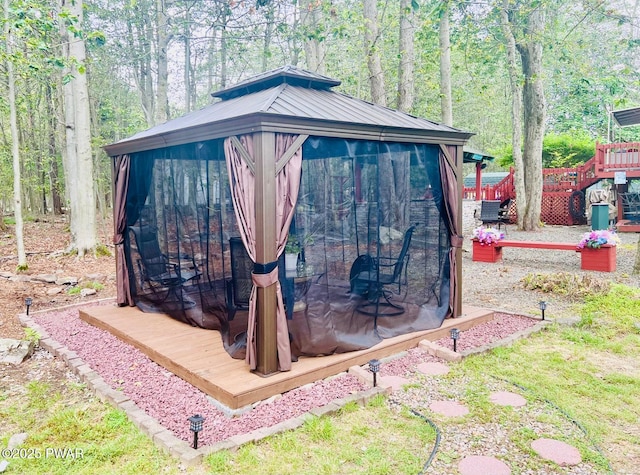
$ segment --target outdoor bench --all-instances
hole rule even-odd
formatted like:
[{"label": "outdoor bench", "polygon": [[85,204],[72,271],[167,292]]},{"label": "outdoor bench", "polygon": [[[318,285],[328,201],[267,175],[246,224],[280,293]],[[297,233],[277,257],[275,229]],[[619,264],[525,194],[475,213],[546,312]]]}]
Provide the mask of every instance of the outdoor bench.
[{"label": "outdoor bench", "polygon": [[502,259],[502,247],[513,247],[543,249],[556,250],[567,250],[581,253],[581,269],[586,270],[593,270],[607,272],[615,271],[616,267],[616,246],[605,245],[598,249],[589,249],[591,248],[578,249],[575,243],[567,243],[536,241],[499,240],[489,245],[482,245],[477,241],[473,241],[473,246],[472,261],[489,262],[495,263]]},{"label": "outdoor bench", "polygon": [[539,241],[525,241],[505,240],[501,240],[495,243],[496,247],[511,247],[530,248],[534,248],[556,250],[566,250],[579,251],[575,243],[564,243]]}]

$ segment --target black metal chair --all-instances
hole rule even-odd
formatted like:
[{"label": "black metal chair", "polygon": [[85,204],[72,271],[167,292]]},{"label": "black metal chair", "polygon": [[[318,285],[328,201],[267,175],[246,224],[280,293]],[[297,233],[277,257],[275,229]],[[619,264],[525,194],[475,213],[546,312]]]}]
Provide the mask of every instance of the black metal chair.
[{"label": "black metal chair", "polygon": [[183,255],[178,257],[173,261],[161,251],[156,230],[147,224],[139,226],[133,226],[129,228],[134,237],[135,242],[139,257],[137,261],[138,273],[140,281],[140,288],[147,291],[143,294],[152,301],[159,303],[166,302],[171,295],[175,302],[183,302],[184,298],[181,293],[183,285],[187,282],[199,279],[201,274],[197,268],[193,257]]},{"label": "black metal chair", "polygon": [[640,221],[640,193],[634,192],[628,192],[626,193],[620,193],[620,200],[622,205],[623,213],[623,219],[626,219],[635,223]]},{"label": "black metal chair", "polygon": [[410,256],[409,249],[413,233],[416,226],[414,225],[407,229],[404,235],[402,248],[397,258],[375,257],[367,255],[359,256],[351,267],[350,275],[351,293],[366,297],[366,301],[357,307],[357,311],[366,315],[376,316],[394,316],[402,314],[405,310],[403,306],[392,301],[393,295],[402,295],[402,290],[407,284],[408,265]]},{"label": "black metal chair", "polygon": [[508,224],[507,210],[500,204],[502,203],[498,200],[484,200],[481,202],[480,219],[483,225],[496,225],[497,223],[499,230],[502,224]]}]

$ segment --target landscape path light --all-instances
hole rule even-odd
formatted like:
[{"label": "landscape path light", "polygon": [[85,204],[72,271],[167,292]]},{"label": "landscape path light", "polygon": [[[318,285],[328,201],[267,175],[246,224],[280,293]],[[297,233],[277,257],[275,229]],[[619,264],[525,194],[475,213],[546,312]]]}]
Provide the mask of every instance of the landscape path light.
[{"label": "landscape path light", "polygon": [[373,376],[373,387],[377,387],[377,373],[379,372],[380,368],[380,361],[377,359],[373,359],[369,361],[369,370],[372,372]]},{"label": "landscape path light", "polygon": [[547,307],[547,302],[545,301],[540,301],[539,303],[539,307],[541,311],[541,317],[544,322],[545,319],[545,311]]},{"label": "landscape path light", "polygon": [[193,432],[194,436],[193,448],[197,450],[198,442],[198,432],[202,431],[204,419],[201,415],[197,414],[188,418],[190,425],[190,430]]},{"label": "landscape path light", "polygon": [[32,305],[33,301],[34,300],[30,297],[28,297],[25,299],[26,309],[26,314],[28,317],[29,313],[30,307]]},{"label": "landscape path light", "polygon": [[453,351],[457,353],[457,341],[460,337],[460,333],[459,329],[453,327],[450,331],[450,335],[453,341]]}]

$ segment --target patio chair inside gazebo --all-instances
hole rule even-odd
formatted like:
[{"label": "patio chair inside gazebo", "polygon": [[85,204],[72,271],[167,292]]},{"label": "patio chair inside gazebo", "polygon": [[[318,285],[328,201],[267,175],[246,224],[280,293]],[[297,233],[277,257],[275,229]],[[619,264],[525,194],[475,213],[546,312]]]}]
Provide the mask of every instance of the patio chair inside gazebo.
[{"label": "patio chair inside gazebo", "polygon": [[[330,90],[340,82],[289,66],[250,79],[214,95],[222,100],[210,106],[106,147],[114,161],[119,305],[136,305],[144,311],[163,313],[195,326],[221,331],[224,346],[233,357],[247,357],[246,347],[258,352],[247,360],[261,375],[289,369],[298,356],[328,355],[366,349],[395,336],[441,327],[444,318],[461,315],[460,227],[461,223],[460,201],[462,146],[471,134],[346,96]],[[363,254],[379,260],[400,255],[404,232],[417,222],[409,250],[411,257],[406,272],[406,293],[391,300],[402,311],[396,315],[368,315],[357,310],[369,296],[350,292],[349,276],[353,263]],[[196,305],[172,309],[146,296],[134,264],[139,258],[126,230],[142,226],[154,228],[166,256],[188,256],[171,263],[189,272],[198,271],[200,279],[183,283],[181,294]],[[238,306],[233,291],[238,285],[229,244],[238,236],[254,262],[252,275],[240,276],[259,284],[253,289],[256,324],[252,323],[252,313]],[[295,271],[275,270],[289,233],[301,246]],[[276,302],[283,301],[281,314]]]}]

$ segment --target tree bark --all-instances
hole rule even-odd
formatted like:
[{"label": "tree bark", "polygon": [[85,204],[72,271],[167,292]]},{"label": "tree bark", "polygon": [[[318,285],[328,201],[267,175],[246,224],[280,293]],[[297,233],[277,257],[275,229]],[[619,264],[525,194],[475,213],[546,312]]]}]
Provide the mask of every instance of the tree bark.
[{"label": "tree bark", "polygon": [[449,7],[449,0],[443,0],[439,28],[440,69],[440,87],[441,107],[442,121],[444,125],[453,126],[452,105],[451,68],[450,49],[451,51],[450,40]]},{"label": "tree bark", "polygon": [[523,219],[522,226],[524,230],[539,230],[542,198],[542,153],[546,114],[546,107],[543,83],[542,54],[542,43],[540,38],[544,30],[545,18],[543,8],[537,7],[529,16],[525,29],[525,33],[529,40],[525,43],[517,45],[521,58],[524,77],[523,98],[524,118],[524,150],[523,155],[524,173],[527,195],[527,205]]},{"label": "tree bark", "polygon": [[512,118],[512,145],[515,170],[515,183],[517,219],[517,225],[519,229],[523,229],[523,222],[528,201],[525,187],[523,158],[522,153],[522,87],[521,74],[519,74],[519,65],[517,59],[517,53],[516,44],[508,14],[509,8],[510,0],[503,0],[503,5],[501,11],[501,27],[506,40],[507,60],[512,100],[511,114]]},{"label": "tree bark", "polygon": [[224,3],[221,15],[220,47],[220,86],[223,90],[226,86],[228,73],[227,72],[227,34],[226,30],[229,17],[229,9],[228,2],[224,2]]},{"label": "tree bark", "polygon": [[132,50],[128,53],[132,59],[132,64],[134,72],[133,76],[139,96],[142,109],[148,126],[152,127],[155,123],[155,117],[156,101],[154,93],[152,66],[152,27],[149,13],[151,5],[146,3],[137,2],[125,11],[130,14],[126,21],[127,26],[128,42]]},{"label": "tree bark", "polygon": [[[86,58],[85,44],[82,36],[76,36],[66,35],[69,39],[66,61],[71,65],[70,72],[74,77],[64,86],[65,92],[65,112],[67,136],[67,160],[68,166],[66,183],[71,193],[71,212],[72,246],[77,250],[79,259],[89,252],[94,252],[97,243],[96,230],[96,207],[93,170],[93,158],[91,146],[90,115],[90,108],[86,73],[78,69],[78,65],[84,65]],[[61,0],[62,9],[68,8],[71,15],[77,18],[78,25],[82,25],[83,11],[82,0]]]},{"label": "tree bark", "polygon": [[265,16],[265,28],[263,46],[262,63],[262,67],[261,71],[263,72],[267,71],[268,65],[268,61],[270,54],[271,43],[273,34],[274,24],[274,7],[272,3],[268,3],[265,7],[266,8],[264,16]]},{"label": "tree bark", "polygon": [[6,48],[7,58],[6,63],[8,82],[8,98],[10,111],[11,147],[13,166],[13,184],[14,206],[15,228],[18,258],[18,269],[25,270],[28,268],[24,243],[23,230],[22,203],[22,197],[19,137],[17,121],[16,100],[15,81],[15,77],[12,60],[13,48],[13,41],[10,27],[9,14],[9,0],[4,0],[4,34],[6,41]]},{"label": "tree bark", "polygon": [[326,51],[324,42],[319,40],[320,35],[324,33],[321,29],[321,11],[320,2],[312,0],[300,0],[300,16],[304,34],[305,32],[304,48],[307,68],[311,71],[321,74],[325,74],[325,61]]},{"label": "tree bark", "polygon": [[192,99],[196,96],[191,89],[195,89],[195,81],[192,86],[192,73],[191,60],[192,62],[191,53],[191,36],[190,25],[191,19],[188,5],[185,9],[185,16],[183,34],[185,59],[184,64],[184,74],[185,100],[185,111],[190,112],[195,103]]},{"label": "tree bark", "polygon": [[48,127],[48,152],[50,157],[48,174],[49,184],[51,189],[52,209],[54,215],[61,215],[63,211],[62,199],[60,195],[60,184],[58,178],[58,164],[56,159],[58,148],[56,140],[56,130],[57,118],[56,109],[53,98],[53,91],[51,85],[47,84],[45,88],[48,119],[49,122]]},{"label": "tree bark", "polygon": [[157,79],[155,125],[166,122],[169,117],[168,92],[168,64],[167,51],[170,39],[168,28],[168,18],[165,10],[166,6],[164,0],[156,0],[156,23],[157,67],[158,74]]},{"label": "tree bark", "polygon": [[386,99],[384,75],[382,69],[379,50],[380,46],[379,42],[380,38],[378,23],[378,18],[376,0],[363,0],[364,21],[365,31],[364,35],[365,43],[365,52],[370,76],[369,78],[372,102],[383,106],[387,105]]},{"label": "tree bark", "polygon": [[413,25],[414,18],[411,0],[402,0],[400,8],[399,51],[398,86],[398,99],[397,108],[402,111],[406,112],[410,112],[413,106],[414,96],[414,65],[415,61],[414,46],[414,38],[415,28]]}]

